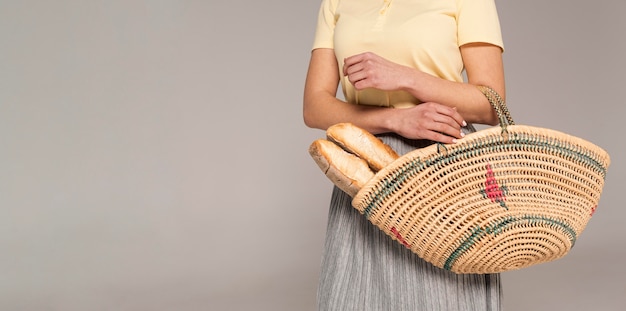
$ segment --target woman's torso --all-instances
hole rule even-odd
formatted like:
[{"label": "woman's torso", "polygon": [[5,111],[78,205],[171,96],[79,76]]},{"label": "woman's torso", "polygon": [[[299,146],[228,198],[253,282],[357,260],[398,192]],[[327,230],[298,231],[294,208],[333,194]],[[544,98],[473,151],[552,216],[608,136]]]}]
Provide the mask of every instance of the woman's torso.
[{"label": "woman's torso", "polygon": [[[341,69],[344,58],[364,52],[372,52],[392,62],[417,69],[426,73],[451,81],[461,82],[463,66],[457,38],[457,0],[339,0],[335,11],[334,50]],[[346,100],[353,103],[378,106],[407,107],[420,103],[418,99],[403,91],[388,92],[372,89],[356,91],[351,84],[340,72],[342,89]]]}]

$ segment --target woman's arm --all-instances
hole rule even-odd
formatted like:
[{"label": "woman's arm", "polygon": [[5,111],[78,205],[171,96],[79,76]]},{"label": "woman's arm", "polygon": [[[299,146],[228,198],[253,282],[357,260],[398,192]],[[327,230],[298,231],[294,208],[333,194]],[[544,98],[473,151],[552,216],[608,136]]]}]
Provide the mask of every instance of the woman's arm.
[{"label": "woman's arm", "polygon": [[372,53],[364,53],[346,58],[343,71],[357,90],[371,87],[384,90],[405,90],[423,102],[434,102],[456,108],[467,122],[494,125],[499,121],[485,97],[475,86],[480,85],[490,86],[505,99],[505,89],[504,74],[501,48],[487,43],[473,43],[461,46],[460,50],[468,78],[468,83],[453,82],[430,75],[415,69],[390,62]]},{"label": "woman's arm", "polygon": [[493,125],[498,124],[498,118],[486,98],[475,86],[480,85],[489,86],[499,93],[503,99],[506,99],[504,73],[501,48],[494,45],[483,43],[474,43],[461,46],[460,50],[466,70],[468,80],[467,83],[456,83],[434,77],[420,72],[416,76],[412,87],[408,91],[418,98],[424,101],[434,101],[456,107],[468,122]]},{"label": "woman's arm", "polygon": [[342,101],[336,98],[339,83],[338,66],[333,49],[314,49],[312,53],[306,80],[304,94],[303,117],[306,125],[313,128],[325,129],[334,124],[342,122],[350,122],[374,134],[389,132],[394,132],[404,137],[418,139],[428,139],[445,143],[453,143],[457,139],[462,137],[460,128],[465,122],[456,109],[435,103],[424,103],[411,108],[397,109],[356,105]]},{"label": "woman's arm", "polygon": [[384,124],[386,109],[378,107],[369,107],[351,104],[336,98],[339,83],[338,66],[333,49],[314,49],[312,52],[305,84],[303,106],[303,111],[304,121],[307,126],[314,128],[325,129],[334,124],[342,122],[350,122],[360,127],[373,133],[382,133],[388,130]]}]

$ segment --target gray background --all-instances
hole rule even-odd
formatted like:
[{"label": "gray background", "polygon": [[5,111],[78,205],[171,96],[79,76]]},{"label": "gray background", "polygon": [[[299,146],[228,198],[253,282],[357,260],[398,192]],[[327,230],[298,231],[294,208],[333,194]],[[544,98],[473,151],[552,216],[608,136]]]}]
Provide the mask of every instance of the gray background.
[{"label": "gray background", "polygon": [[[307,154],[308,144],[324,133],[304,127],[301,117],[301,97],[319,1],[192,1],[156,0],[152,1],[2,0],[0,4],[0,310],[312,310],[323,242],[330,185]],[[623,135],[626,39],[625,2],[621,0],[578,1],[566,0],[497,1],[506,45],[505,60],[509,106],[518,123],[554,128],[589,140],[610,151],[612,162],[600,207],[570,255],[558,261],[504,274],[505,310],[620,310],[626,303],[623,196],[625,183]]]}]

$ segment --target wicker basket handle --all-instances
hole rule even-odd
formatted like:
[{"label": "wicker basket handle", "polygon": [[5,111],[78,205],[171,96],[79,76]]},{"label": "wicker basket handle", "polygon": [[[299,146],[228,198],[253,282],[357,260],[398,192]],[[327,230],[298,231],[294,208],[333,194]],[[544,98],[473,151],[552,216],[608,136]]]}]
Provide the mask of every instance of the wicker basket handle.
[{"label": "wicker basket handle", "polygon": [[490,87],[486,86],[478,86],[478,89],[485,95],[489,102],[496,112],[500,121],[500,126],[505,130],[507,125],[514,125],[515,123],[512,118],[504,100],[497,92]]}]

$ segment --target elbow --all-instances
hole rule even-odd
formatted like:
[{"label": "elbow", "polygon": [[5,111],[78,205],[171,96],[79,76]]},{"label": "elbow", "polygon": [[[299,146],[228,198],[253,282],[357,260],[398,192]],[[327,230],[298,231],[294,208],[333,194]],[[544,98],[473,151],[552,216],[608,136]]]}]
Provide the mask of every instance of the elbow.
[{"label": "elbow", "polygon": [[313,128],[313,122],[311,118],[306,112],[307,111],[303,111],[303,119],[304,125],[310,128]]},{"label": "elbow", "polygon": [[303,106],[302,116],[304,125],[310,128],[317,128],[316,124],[316,120],[313,113],[312,113],[310,109],[307,109],[306,101]]},{"label": "elbow", "polygon": [[314,114],[305,111],[303,113],[303,121],[305,126],[312,129],[317,129],[326,130],[326,127],[324,126],[323,121]]},{"label": "elbow", "polygon": [[479,110],[478,112],[477,110],[478,115],[475,115],[477,123],[491,126],[495,126],[499,125],[500,121],[498,115],[496,111],[492,106],[492,105],[487,102],[483,104]]},{"label": "elbow", "polygon": [[493,126],[501,125],[500,124],[500,117],[495,109],[489,105],[489,111],[486,115],[487,117],[486,124]]},{"label": "elbow", "polygon": [[317,129],[326,130],[327,127],[326,123],[328,120],[328,116],[329,112],[325,110],[317,104],[317,102],[312,99],[304,97],[302,115],[304,125],[313,129]]},{"label": "elbow", "polygon": [[482,113],[472,114],[468,116],[466,116],[466,120],[470,123],[486,125],[491,126],[495,126],[499,125],[499,119],[494,109],[490,109]]},{"label": "elbow", "polygon": [[500,124],[499,119],[496,112],[492,110],[489,114],[489,116],[487,120],[486,119],[485,124],[492,126],[496,126]]}]

